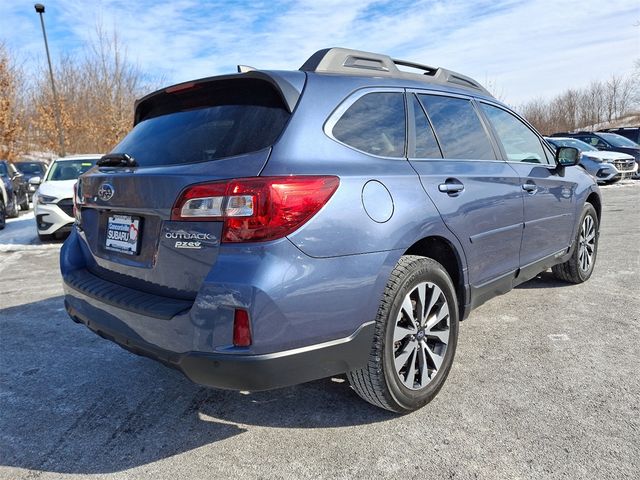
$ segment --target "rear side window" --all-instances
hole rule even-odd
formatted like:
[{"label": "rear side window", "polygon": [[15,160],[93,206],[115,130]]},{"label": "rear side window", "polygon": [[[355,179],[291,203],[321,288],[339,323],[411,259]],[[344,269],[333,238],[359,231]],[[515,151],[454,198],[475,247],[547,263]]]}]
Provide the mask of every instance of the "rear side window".
[{"label": "rear side window", "polygon": [[516,117],[502,109],[482,103],[482,108],[495,130],[499,139],[501,142],[506,153],[508,160],[514,162],[547,163],[547,158],[544,152],[541,142],[535,133]]},{"label": "rear side window", "polygon": [[112,152],[117,153],[126,153],[134,157],[140,166],[170,165],[186,163],[204,162],[261,150],[272,145],[283,130],[290,116],[279,95],[268,82],[235,80],[217,83],[171,94],[160,94],[157,100],[152,99],[152,105],[144,105],[143,118]]},{"label": "rear side window", "polygon": [[422,108],[414,94],[410,96],[413,106],[416,140],[415,143],[415,158],[442,158],[441,152],[430,124]]},{"label": "rear side window", "polygon": [[397,92],[379,92],[364,95],[348,108],[332,129],[333,136],[338,140],[358,150],[375,155],[389,157],[403,157],[405,145],[405,110],[403,93]]},{"label": "rear side window", "polygon": [[425,107],[439,140],[445,158],[456,159],[495,160],[496,158],[489,138],[470,100],[459,98],[419,94],[420,100]]}]

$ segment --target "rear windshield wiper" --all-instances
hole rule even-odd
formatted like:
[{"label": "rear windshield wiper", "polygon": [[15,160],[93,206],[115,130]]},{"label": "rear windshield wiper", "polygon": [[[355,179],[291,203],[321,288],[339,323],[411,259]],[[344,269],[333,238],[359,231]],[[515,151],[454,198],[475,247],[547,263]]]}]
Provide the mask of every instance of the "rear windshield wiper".
[{"label": "rear windshield wiper", "polygon": [[124,153],[111,153],[105,155],[98,160],[96,165],[100,166],[129,167],[139,166],[134,158],[128,154]]}]

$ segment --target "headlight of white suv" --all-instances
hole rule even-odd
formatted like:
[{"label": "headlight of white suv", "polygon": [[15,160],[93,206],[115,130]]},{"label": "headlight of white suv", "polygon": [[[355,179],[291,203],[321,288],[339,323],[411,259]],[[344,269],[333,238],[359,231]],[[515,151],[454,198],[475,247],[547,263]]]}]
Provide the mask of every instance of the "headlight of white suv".
[{"label": "headlight of white suv", "polygon": [[51,196],[39,194],[37,197],[37,203],[42,204],[51,204],[56,202],[57,198],[53,196]]}]

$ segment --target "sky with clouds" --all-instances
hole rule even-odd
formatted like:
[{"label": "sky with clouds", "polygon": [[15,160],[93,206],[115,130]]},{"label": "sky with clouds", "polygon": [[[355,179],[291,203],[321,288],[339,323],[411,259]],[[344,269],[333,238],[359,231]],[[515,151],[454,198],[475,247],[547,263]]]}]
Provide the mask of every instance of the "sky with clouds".
[{"label": "sky with clouds", "polygon": [[[266,69],[297,69],[316,49],[339,46],[389,54],[393,57],[459,71],[493,87],[502,99],[514,105],[539,97],[550,97],[569,88],[587,85],[592,80],[630,72],[636,59],[640,59],[640,0],[578,1],[456,0],[444,1],[422,0],[344,0],[289,1],[125,0],[47,0],[45,18],[51,53],[55,60],[64,54],[81,55],[99,23],[107,30],[115,27],[130,59],[153,78],[161,78],[167,84],[234,71],[238,63]],[[42,34],[33,1],[1,0],[0,5],[0,39],[23,58],[28,68],[45,62]]]}]

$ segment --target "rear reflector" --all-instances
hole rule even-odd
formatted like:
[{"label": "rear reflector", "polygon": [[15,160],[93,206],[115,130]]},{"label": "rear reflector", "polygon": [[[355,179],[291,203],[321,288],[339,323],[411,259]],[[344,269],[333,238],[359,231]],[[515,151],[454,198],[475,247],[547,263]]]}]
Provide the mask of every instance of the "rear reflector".
[{"label": "rear reflector", "polygon": [[288,177],[256,177],[194,185],[186,188],[179,197],[172,210],[172,220],[193,221],[223,221],[224,225],[222,238],[222,242],[239,242],[272,240],[285,236],[299,228],[318,212],[328,201],[339,186],[339,178],[334,176],[290,176]]},{"label": "rear reflector", "polygon": [[234,346],[245,347],[250,346],[252,342],[250,324],[248,313],[246,310],[239,309],[235,309],[233,331],[233,342]]}]

